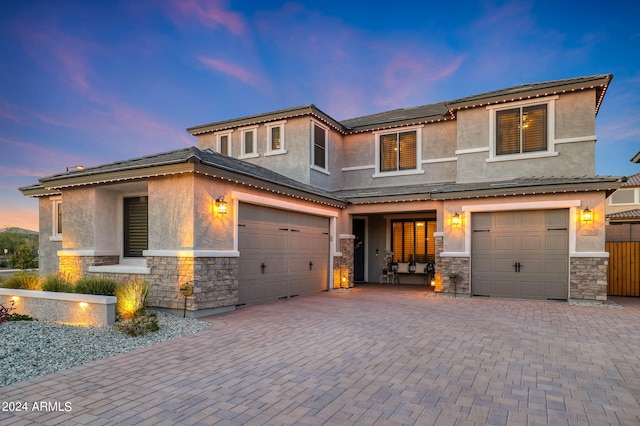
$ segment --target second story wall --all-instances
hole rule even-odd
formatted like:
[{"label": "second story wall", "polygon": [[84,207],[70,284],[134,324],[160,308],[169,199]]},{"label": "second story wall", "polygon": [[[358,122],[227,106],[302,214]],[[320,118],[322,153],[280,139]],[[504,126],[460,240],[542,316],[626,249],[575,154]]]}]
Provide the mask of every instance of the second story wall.
[{"label": "second story wall", "polygon": [[[360,133],[345,136],[342,151],[342,176],[344,189],[350,189],[448,182],[454,182],[456,169],[455,163],[456,127],[455,121],[444,121],[439,123],[395,128],[372,132]],[[400,155],[394,159],[385,157],[392,157],[400,149]],[[403,150],[410,155],[403,156]],[[410,152],[415,145],[415,152]]]},{"label": "second story wall", "polygon": [[472,182],[502,180],[527,177],[556,176],[595,176],[595,89],[577,92],[460,110],[457,114],[457,135],[458,147],[456,152],[458,159],[457,182]]}]

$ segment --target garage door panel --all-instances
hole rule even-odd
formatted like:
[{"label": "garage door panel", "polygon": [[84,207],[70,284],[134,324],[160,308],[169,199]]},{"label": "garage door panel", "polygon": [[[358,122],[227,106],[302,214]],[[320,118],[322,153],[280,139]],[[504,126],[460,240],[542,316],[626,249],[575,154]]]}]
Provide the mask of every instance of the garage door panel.
[{"label": "garage door panel", "polygon": [[537,251],[542,250],[544,243],[542,236],[536,236],[532,235],[530,236],[522,236],[520,242],[520,246],[521,250],[525,251],[529,250],[533,250]]},{"label": "garage door panel", "polygon": [[497,250],[513,250],[515,246],[515,238],[512,236],[496,236],[494,239],[494,248]]},{"label": "garage door panel", "polygon": [[472,215],[472,277],[471,288],[474,295],[541,299],[566,297],[568,290],[568,231],[566,227],[569,215],[567,209],[545,211],[484,212]]}]

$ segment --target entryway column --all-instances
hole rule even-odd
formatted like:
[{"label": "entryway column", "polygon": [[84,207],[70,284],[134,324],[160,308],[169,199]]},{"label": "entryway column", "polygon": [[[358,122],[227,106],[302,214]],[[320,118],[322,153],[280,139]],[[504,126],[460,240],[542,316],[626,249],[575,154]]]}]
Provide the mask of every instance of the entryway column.
[{"label": "entryway column", "polygon": [[355,235],[349,234],[342,234],[339,236],[340,240],[340,248],[341,256],[336,256],[334,259],[334,288],[349,288],[354,286],[354,249]]}]

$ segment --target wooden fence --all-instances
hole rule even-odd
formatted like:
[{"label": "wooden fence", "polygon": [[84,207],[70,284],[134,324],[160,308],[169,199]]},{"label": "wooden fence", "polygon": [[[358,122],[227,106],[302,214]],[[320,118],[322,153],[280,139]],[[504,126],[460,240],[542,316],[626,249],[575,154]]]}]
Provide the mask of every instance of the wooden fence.
[{"label": "wooden fence", "polygon": [[640,296],[640,242],[618,241],[606,241],[606,251],[610,254],[608,270],[608,288],[607,293],[611,296]]}]

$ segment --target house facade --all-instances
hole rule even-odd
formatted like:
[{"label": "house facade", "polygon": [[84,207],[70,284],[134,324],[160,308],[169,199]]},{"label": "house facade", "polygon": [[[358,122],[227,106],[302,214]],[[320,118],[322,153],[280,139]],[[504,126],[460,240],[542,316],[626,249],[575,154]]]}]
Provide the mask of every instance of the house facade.
[{"label": "house facade", "polygon": [[[397,265],[401,282],[424,285],[425,268],[435,265],[433,284],[437,292],[479,297],[606,300],[608,254],[605,250],[605,199],[622,184],[619,177],[595,176],[595,119],[613,75],[597,75],[518,86],[451,101],[337,121],[312,104],[188,128],[198,146],[49,176],[21,192],[40,199],[40,263],[42,273],[60,271],[75,276],[91,274],[123,279],[140,278],[151,282],[150,305],[180,310],[185,302],[192,315],[204,315],[245,305],[351,286],[356,282],[377,282],[389,259]],[[186,284],[192,285],[193,294],[184,298],[179,291]]]}]

